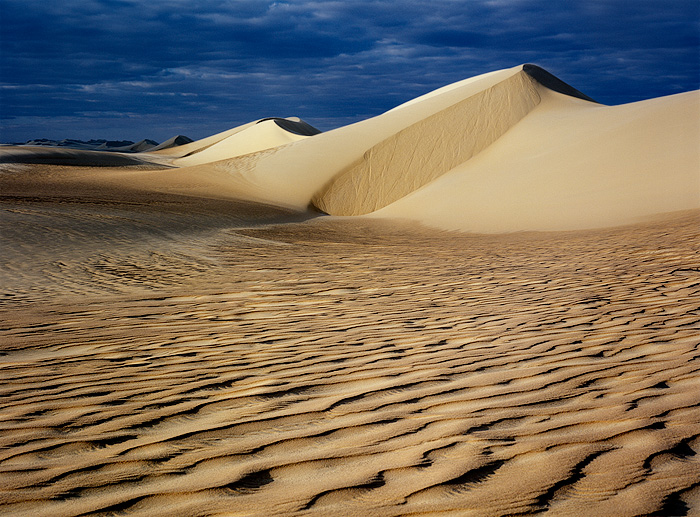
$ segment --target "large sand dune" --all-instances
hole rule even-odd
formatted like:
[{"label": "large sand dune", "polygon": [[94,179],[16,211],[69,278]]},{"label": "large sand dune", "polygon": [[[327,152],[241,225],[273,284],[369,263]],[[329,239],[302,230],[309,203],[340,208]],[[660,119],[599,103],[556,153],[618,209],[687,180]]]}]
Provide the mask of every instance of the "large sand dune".
[{"label": "large sand dune", "polygon": [[[142,155],[140,159],[178,168],[177,172],[129,174],[124,180],[146,190],[204,194],[223,198],[244,199],[304,211],[309,207],[333,215],[364,215],[410,219],[442,229],[482,232],[580,229],[628,224],[673,211],[700,208],[700,91],[618,106],[603,106],[535,65],[524,65],[472,78],[440,89],[370,119],[321,134],[300,119],[262,119],[195,142]],[[105,175],[106,182],[122,181]]]},{"label": "large sand dune", "polygon": [[314,206],[330,214],[345,215],[357,215],[372,212],[404,197],[474,156],[492,144],[533,109],[540,101],[540,97],[534,85],[524,73],[518,73],[503,81],[406,127],[367,150],[358,161],[334,177],[312,200]]},{"label": "large sand dune", "polygon": [[[0,148],[0,514],[16,516],[139,515],[575,515],[694,515],[700,512],[700,238],[697,92],[610,108],[599,104],[539,68],[517,67],[449,85],[367,121],[319,134],[298,119],[262,119],[196,142],[134,155],[60,149]],[[326,217],[307,206],[329,212],[366,214],[358,217]],[[493,235],[473,232],[574,229],[569,231],[522,231]]]},{"label": "large sand dune", "polygon": [[590,105],[549,93],[549,102],[543,103],[481,154],[461,164],[434,182],[378,212],[376,216],[413,218],[442,228],[484,232],[578,229],[633,223],[646,217],[700,206],[700,97],[695,92],[615,107]]},{"label": "large sand dune", "polygon": [[199,179],[224,175],[230,178],[230,195],[302,210],[310,205],[332,215],[370,214],[374,217],[408,218],[440,228],[482,232],[537,230],[561,230],[626,224],[663,213],[700,207],[700,92],[693,92],[620,106],[601,106],[540,68],[526,65],[473,78],[430,93],[371,119],[311,137],[291,133],[271,123],[248,125],[189,156],[175,160],[175,165],[198,165],[182,173]]}]

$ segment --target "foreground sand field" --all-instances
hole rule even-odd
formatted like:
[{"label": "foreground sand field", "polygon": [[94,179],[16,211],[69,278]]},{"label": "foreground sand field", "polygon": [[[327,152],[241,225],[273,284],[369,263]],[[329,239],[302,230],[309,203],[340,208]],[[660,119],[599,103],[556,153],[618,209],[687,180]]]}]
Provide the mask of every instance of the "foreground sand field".
[{"label": "foreground sand field", "polygon": [[479,236],[388,221],[304,216],[265,205],[65,184],[59,178],[109,173],[105,170],[15,164],[0,175],[3,235],[1,293],[0,514],[54,517],[89,513],[129,515],[514,515],[545,511],[555,515],[690,515],[700,513],[700,212],[684,211],[638,225],[587,231]]}]

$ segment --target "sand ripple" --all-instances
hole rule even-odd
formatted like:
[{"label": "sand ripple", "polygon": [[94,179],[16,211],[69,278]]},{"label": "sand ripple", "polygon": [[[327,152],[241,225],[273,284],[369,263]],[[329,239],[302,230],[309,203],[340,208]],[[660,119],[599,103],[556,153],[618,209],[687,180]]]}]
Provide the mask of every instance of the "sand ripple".
[{"label": "sand ripple", "polygon": [[[277,226],[197,230],[187,244],[162,234],[121,245],[117,234],[83,252],[59,252],[23,268],[14,255],[4,262],[24,279],[6,286],[1,307],[0,512],[20,516],[101,514],[182,515],[405,515],[431,513],[459,515],[513,515],[547,511],[557,515],[683,515],[700,511],[700,267],[698,214],[641,226],[588,232],[484,237],[432,232],[377,223],[328,220]],[[89,230],[72,223],[77,250]],[[47,214],[34,206],[31,218]]]}]

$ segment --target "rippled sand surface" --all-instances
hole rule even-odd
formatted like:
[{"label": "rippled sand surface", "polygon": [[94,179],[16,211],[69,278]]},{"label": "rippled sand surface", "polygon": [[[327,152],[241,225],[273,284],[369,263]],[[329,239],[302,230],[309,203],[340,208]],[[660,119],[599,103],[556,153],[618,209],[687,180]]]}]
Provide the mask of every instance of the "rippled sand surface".
[{"label": "rippled sand surface", "polygon": [[693,515],[700,511],[700,214],[690,211],[640,225],[595,231],[481,236],[445,232],[384,221],[319,218],[307,220],[262,205],[62,187],[27,174],[2,182],[0,310],[0,514],[55,517],[90,513],[130,515],[512,515],[549,512],[553,515]]}]

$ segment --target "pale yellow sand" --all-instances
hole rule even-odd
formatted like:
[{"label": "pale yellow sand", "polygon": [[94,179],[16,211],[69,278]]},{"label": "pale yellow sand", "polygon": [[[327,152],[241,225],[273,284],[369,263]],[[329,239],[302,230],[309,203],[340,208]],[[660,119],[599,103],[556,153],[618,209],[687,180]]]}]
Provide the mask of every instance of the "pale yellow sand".
[{"label": "pale yellow sand", "polygon": [[298,214],[263,205],[142,190],[143,185],[126,181],[147,173],[165,177],[168,172],[6,165],[1,177],[0,378],[0,514],[55,517],[89,513],[135,515],[508,515],[545,511],[553,515],[671,515],[700,513],[700,212],[682,211],[641,225],[591,231],[483,236],[438,231],[388,221],[324,218],[302,222]]},{"label": "pale yellow sand", "polygon": [[213,162],[236,156],[244,155],[269,149],[305,139],[307,137],[288,132],[281,128],[272,120],[265,120],[258,123],[250,125],[212,145],[192,154],[178,159],[173,162],[179,166],[187,166]]},{"label": "pale yellow sand", "polygon": [[376,117],[312,137],[287,134],[271,122],[244,126],[184,147],[195,154],[174,160],[174,165],[183,166],[176,175],[145,173],[134,179],[145,187],[188,192],[194,182],[216,185],[207,195],[250,199],[304,211],[309,205],[334,215],[368,214],[372,217],[409,219],[441,229],[486,233],[538,230],[570,230],[631,224],[668,212],[700,208],[700,91],[610,107],[556,92],[526,74],[523,65],[462,81],[423,96]]},{"label": "pale yellow sand", "polygon": [[[153,171],[153,167],[134,167],[85,178],[90,184],[127,185],[144,190],[259,202],[301,211],[312,208],[334,215],[366,215],[374,218],[407,219],[441,229],[483,233],[601,228],[641,222],[669,212],[700,208],[700,91],[611,107],[554,91],[529,75],[523,65],[459,82],[416,99],[376,117],[318,135],[304,136],[284,130],[272,120],[255,121],[183,146],[137,155],[111,155],[114,160],[131,161],[139,159],[171,168]],[[64,164],[89,165],[102,153],[63,150],[25,150],[21,153],[54,153]],[[0,160],[20,150],[1,149]]]},{"label": "pale yellow sand", "polygon": [[700,91],[614,107],[595,105],[541,89],[542,102],[526,117],[480,154],[456,167],[432,183],[374,214],[385,217],[405,217],[442,228],[482,232],[502,232],[528,229],[547,230],[580,229],[632,223],[655,214],[700,207]]}]

